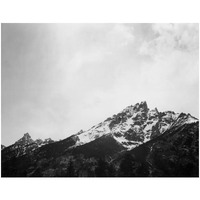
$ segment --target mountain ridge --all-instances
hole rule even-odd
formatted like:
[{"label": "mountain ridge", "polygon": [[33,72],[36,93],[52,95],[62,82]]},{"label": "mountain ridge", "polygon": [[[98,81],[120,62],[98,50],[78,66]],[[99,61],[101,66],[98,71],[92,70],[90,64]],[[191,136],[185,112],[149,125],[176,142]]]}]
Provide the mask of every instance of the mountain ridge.
[{"label": "mountain ridge", "polygon": [[28,132],[24,134],[22,138],[18,139],[14,144],[2,148],[2,152],[6,155],[7,159],[9,159],[13,157],[18,157],[23,155],[28,154],[33,151],[34,151],[38,148],[39,148],[44,145],[54,142],[51,138],[45,139],[46,140],[39,139],[33,140]]},{"label": "mountain ridge", "polygon": [[[157,107],[154,107],[156,108],[150,110],[147,105],[147,103],[146,101],[142,101],[139,103],[137,103],[134,105],[127,106],[125,109],[121,110],[118,114],[114,114],[112,117],[109,117],[105,120],[104,121],[97,124],[86,130],[85,131],[81,130],[77,133],[73,134],[70,136],[68,137],[80,135],[86,132],[87,132],[93,128],[98,126],[103,123],[107,121],[110,121],[110,119],[114,118],[119,115],[123,113],[126,113],[128,117],[129,116],[138,114],[137,112],[141,111],[139,110],[141,109],[146,112],[149,111],[149,116],[150,118],[157,115],[158,117],[159,113],[161,115],[165,114],[169,115],[171,114],[178,118],[178,116],[182,116],[185,118],[186,115],[189,118],[187,122],[185,120],[185,123],[190,123],[198,121],[199,120],[195,117],[193,117],[189,112],[188,114],[184,113],[176,113],[173,111],[169,111],[159,112]],[[54,141],[50,138],[44,139],[45,140],[39,139],[33,140],[28,132],[24,134],[24,136],[12,144],[7,146],[4,146],[3,144],[3,148],[11,146],[14,144],[20,144],[21,139],[22,140],[26,141],[27,145],[29,143],[35,142],[39,143],[49,140]],[[112,126],[114,123],[114,121],[111,122],[113,123],[109,126]],[[117,130],[113,130],[113,132],[115,131]],[[183,123],[183,118],[182,121]],[[28,139],[23,139],[26,138]],[[96,137],[98,137],[97,135]],[[117,118],[116,119],[117,121]]]},{"label": "mountain ridge", "polygon": [[[82,130],[77,133],[59,141],[52,141],[51,139],[43,140],[39,139],[33,140],[29,133],[25,133],[23,137],[16,141],[14,144],[2,149],[2,176],[66,176],[69,172],[68,166],[74,164],[76,176],[167,176],[176,176],[176,172],[180,176],[184,175],[191,176],[195,176],[198,174],[197,165],[198,155],[197,151],[198,147],[198,129],[199,123],[198,119],[189,114],[181,113],[177,113],[170,111],[160,112],[157,108],[151,109],[148,108],[146,101],[128,106],[120,112],[105,120],[85,131]],[[129,158],[135,171],[127,172],[123,172],[123,162],[129,165],[126,159],[127,152],[130,154]],[[183,171],[180,174],[178,169],[184,166],[187,172],[187,168],[193,170],[190,174]],[[104,172],[100,175],[98,169],[103,166],[108,166],[108,171]],[[160,166],[158,161],[155,156],[158,155],[162,166]],[[175,172],[170,165],[177,165]],[[167,170],[164,166],[166,165],[171,170]],[[183,157],[181,152],[185,152]],[[195,156],[190,156],[193,152]],[[69,176],[75,176],[73,173]],[[162,153],[165,157],[163,159]],[[161,150],[162,154],[159,153]],[[165,159],[167,156],[168,160]]]},{"label": "mountain ridge", "polygon": [[[171,127],[176,126],[182,125],[180,124],[197,122],[199,120],[189,114],[181,113],[176,113],[173,111],[169,111],[159,112],[157,108],[149,109],[146,101],[142,101],[133,105],[128,106],[117,114],[115,114],[111,117],[109,117],[105,120],[85,131],[82,130],[77,133],[68,137],[73,137],[76,142],[73,146],[73,148],[81,145],[86,144],[104,135],[111,134],[115,140],[128,150],[130,150],[152,139],[152,138],[162,134]],[[23,137],[18,140],[13,144],[6,147],[2,145],[2,150],[9,147],[13,146],[22,146],[22,147],[33,144],[37,144],[31,149],[34,150],[46,144],[55,142],[50,138],[44,140],[40,139],[33,140],[29,133],[25,133]]]}]

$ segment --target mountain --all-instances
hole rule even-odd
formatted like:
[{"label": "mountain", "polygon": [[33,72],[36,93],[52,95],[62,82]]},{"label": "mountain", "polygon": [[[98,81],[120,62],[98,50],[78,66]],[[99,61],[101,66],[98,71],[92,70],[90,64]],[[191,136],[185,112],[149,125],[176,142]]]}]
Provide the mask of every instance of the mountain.
[{"label": "mountain", "polygon": [[75,136],[77,141],[75,146],[79,146],[88,143],[101,137],[104,135],[111,134],[113,138],[125,148],[129,150],[138,146],[162,134],[167,130],[174,126],[180,126],[186,123],[193,123],[199,120],[189,114],[180,113],[180,114],[169,111],[163,112],[159,112],[157,108],[150,110],[148,107],[146,101],[138,103],[133,106],[129,106],[119,113],[94,126],[90,129],[86,131],[81,131]]},{"label": "mountain", "polygon": [[175,113],[172,111],[159,112],[157,108],[150,110],[144,100],[143,102],[129,106],[117,114],[96,125],[85,131],[82,130],[75,134],[63,140],[57,142],[37,140],[32,140],[29,134],[24,134],[24,136],[14,144],[2,150],[2,176],[38,176],[96,176],[184,176],[198,176],[198,130],[199,124],[198,119],[189,114],[181,113]]},{"label": "mountain", "polygon": [[30,133],[25,133],[23,137],[16,141],[14,144],[2,149],[2,155],[4,158],[4,160],[8,160],[14,157],[14,158],[19,157],[26,154],[29,154],[34,151],[38,148],[44,145],[54,142],[54,141],[49,138],[44,140],[38,139],[34,141],[29,134]]}]

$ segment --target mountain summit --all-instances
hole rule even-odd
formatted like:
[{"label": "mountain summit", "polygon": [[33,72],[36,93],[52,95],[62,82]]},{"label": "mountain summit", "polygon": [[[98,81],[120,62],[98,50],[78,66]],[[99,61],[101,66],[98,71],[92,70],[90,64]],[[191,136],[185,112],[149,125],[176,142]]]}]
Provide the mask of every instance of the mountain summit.
[{"label": "mountain summit", "polygon": [[22,145],[27,145],[34,142],[34,141],[29,134],[30,133],[25,133],[23,137],[16,142],[15,143],[15,144]]},{"label": "mountain summit", "polygon": [[38,139],[34,140],[32,139],[29,133],[25,133],[22,138],[21,138],[18,140],[13,144],[9,146],[2,148],[4,154],[6,159],[10,159],[14,157],[19,157],[23,155],[29,154],[34,151],[38,148],[47,144],[55,142],[50,138],[46,139],[43,141],[42,139]]}]

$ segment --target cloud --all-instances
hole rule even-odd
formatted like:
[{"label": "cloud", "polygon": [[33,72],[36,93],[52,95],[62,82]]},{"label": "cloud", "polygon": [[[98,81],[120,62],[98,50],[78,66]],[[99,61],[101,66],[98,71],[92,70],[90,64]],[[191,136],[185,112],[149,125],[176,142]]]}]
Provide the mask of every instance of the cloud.
[{"label": "cloud", "polygon": [[[144,62],[142,69],[142,73],[147,87],[146,90],[147,91],[146,95],[151,96],[150,101],[155,101],[159,96],[158,106],[164,109],[168,109],[175,110],[178,112],[188,112],[186,106],[190,111],[190,112],[196,116],[198,116],[198,110],[199,72],[198,74],[199,66],[199,60],[198,53],[199,51],[198,24],[152,24],[152,30],[155,36],[149,40],[143,40],[139,49],[139,55],[144,56],[149,56],[152,60],[151,65],[150,62]],[[167,104],[170,107],[172,108],[167,108]],[[194,108],[191,104],[195,105]],[[153,100],[154,96],[156,98]]]},{"label": "cloud", "polygon": [[199,29],[198,24],[152,24],[152,29],[155,35],[155,39],[148,41],[144,41],[140,48],[139,53],[145,55],[149,55],[155,59],[164,56],[169,55],[175,51],[197,52],[199,47],[199,39],[198,35]]}]

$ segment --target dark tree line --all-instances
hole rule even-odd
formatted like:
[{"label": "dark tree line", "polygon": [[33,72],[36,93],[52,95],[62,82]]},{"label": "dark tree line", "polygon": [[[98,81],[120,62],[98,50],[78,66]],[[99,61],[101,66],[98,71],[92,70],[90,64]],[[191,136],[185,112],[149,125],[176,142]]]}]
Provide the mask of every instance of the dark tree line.
[{"label": "dark tree line", "polygon": [[118,172],[118,176],[121,177],[147,177],[149,176],[149,172],[147,164],[136,160],[134,156],[130,154],[126,154],[120,164],[120,167]]},{"label": "dark tree line", "polygon": [[74,165],[72,159],[70,159],[67,167],[67,171],[65,176],[68,177],[76,177],[77,176],[75,172]]},{"label": "dark tree line", "polygon": [[97,162],[97,167],[95,169],[95,173],[96,177],[112,177],[116,176],[116,170],[113,164],[111,163],[109,163],[102,159],[99,159],[98,164]]},{"label": "dark tree line", "polygon": [[113,163],[109,163],[102,159],[99,160],[95,169],[95,173],[96,177],[147,177],[149,176],[149,172],[148,167],[146,164],[136,160],[131,154],[126,154],[120,164],[118,170],[117,168]]}]

